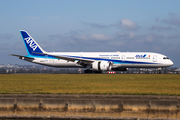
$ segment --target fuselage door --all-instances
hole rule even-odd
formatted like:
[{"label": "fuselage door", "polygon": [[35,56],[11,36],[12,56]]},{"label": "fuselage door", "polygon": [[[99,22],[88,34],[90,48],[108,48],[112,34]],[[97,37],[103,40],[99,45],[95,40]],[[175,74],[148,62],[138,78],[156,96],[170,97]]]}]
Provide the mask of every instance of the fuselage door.
[{"label": "fuselage door", "polygon": [[44,60],[44,62],[48,62],[48,55],[45,55]]},{"label": "fuselage door", "polygon": [[157,56],[155,54],[153,57],[153,62],[157,62]]},{"label": "fuselage door", "polygon": [[121,58],[121,60],[125,60],[125,55],[122,55]]}]

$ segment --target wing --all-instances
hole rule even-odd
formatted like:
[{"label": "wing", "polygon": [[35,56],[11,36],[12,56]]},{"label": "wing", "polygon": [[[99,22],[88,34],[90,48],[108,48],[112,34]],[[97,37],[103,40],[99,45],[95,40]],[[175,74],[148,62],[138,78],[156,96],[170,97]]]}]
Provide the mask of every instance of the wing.
[{"label": "wing", "polygon": [[33,52],[37,54],[47,55],[54,56],[56,58],[65,60],[69,61],[73,61],[72,62],[79,60],[78,61],[77,63],[80,64],[90,64],[96,60],[91,59],[93,58],[87,58],[89,59],[82,57],[78,56],[74,56],[60,55],[55,55],[52,53],[41,53]]}]

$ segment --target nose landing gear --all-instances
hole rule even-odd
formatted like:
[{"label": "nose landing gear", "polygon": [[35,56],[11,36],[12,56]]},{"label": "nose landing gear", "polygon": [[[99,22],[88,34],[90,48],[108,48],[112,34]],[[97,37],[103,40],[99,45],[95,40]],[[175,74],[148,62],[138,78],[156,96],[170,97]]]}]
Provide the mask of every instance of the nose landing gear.
[{"label": "nose landing gear", "polygon": [[161,71],[159,70],[158,69],[157,74],[161,74]]},{"label": "nose landing gear", "polygon": [[162,72],[162,70],[161,72],[162,68],[158,68],[157,73],[157,74],[161,74]]}]

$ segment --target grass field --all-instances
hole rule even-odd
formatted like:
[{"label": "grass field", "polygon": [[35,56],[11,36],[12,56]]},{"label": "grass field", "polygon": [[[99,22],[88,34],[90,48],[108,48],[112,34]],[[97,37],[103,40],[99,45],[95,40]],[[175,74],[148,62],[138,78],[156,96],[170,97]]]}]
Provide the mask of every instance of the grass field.
[{"label": "grass field", "polygon": [[21,94],[30,93],[34,94],[39,93],[45,94],[47,93],[52,94],[50,93],[57,94],[128,94],[145,95],[149,94],[150,95],[180,95],[180,75],[176,74],[1,74],[0,77],[0,94],[7,94],[16,93]]}]

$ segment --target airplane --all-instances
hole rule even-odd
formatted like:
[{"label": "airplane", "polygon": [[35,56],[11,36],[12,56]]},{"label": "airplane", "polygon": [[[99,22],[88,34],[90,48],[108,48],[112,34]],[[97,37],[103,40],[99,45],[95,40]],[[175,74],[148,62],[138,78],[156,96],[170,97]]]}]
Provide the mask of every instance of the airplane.
[{"label": "airplane", "polygon": [[47,52],[42,49],[38,44],[30,35],[27,31],[23,30],[20,30],[28,55],[24,56],[21,55],[11,54],[10,55],[18,57],[23,60],[30,62],[47,66],[65,68],[85,68],[87,69],[83,72],[86,73],[101,73],[104,71],[127,71],[129,67],[130,68],[158,68],[158,73],[161,73],[161,69],[167,67],[172,66],[173,62],[166,56],[162,54],[149,52]]}]

